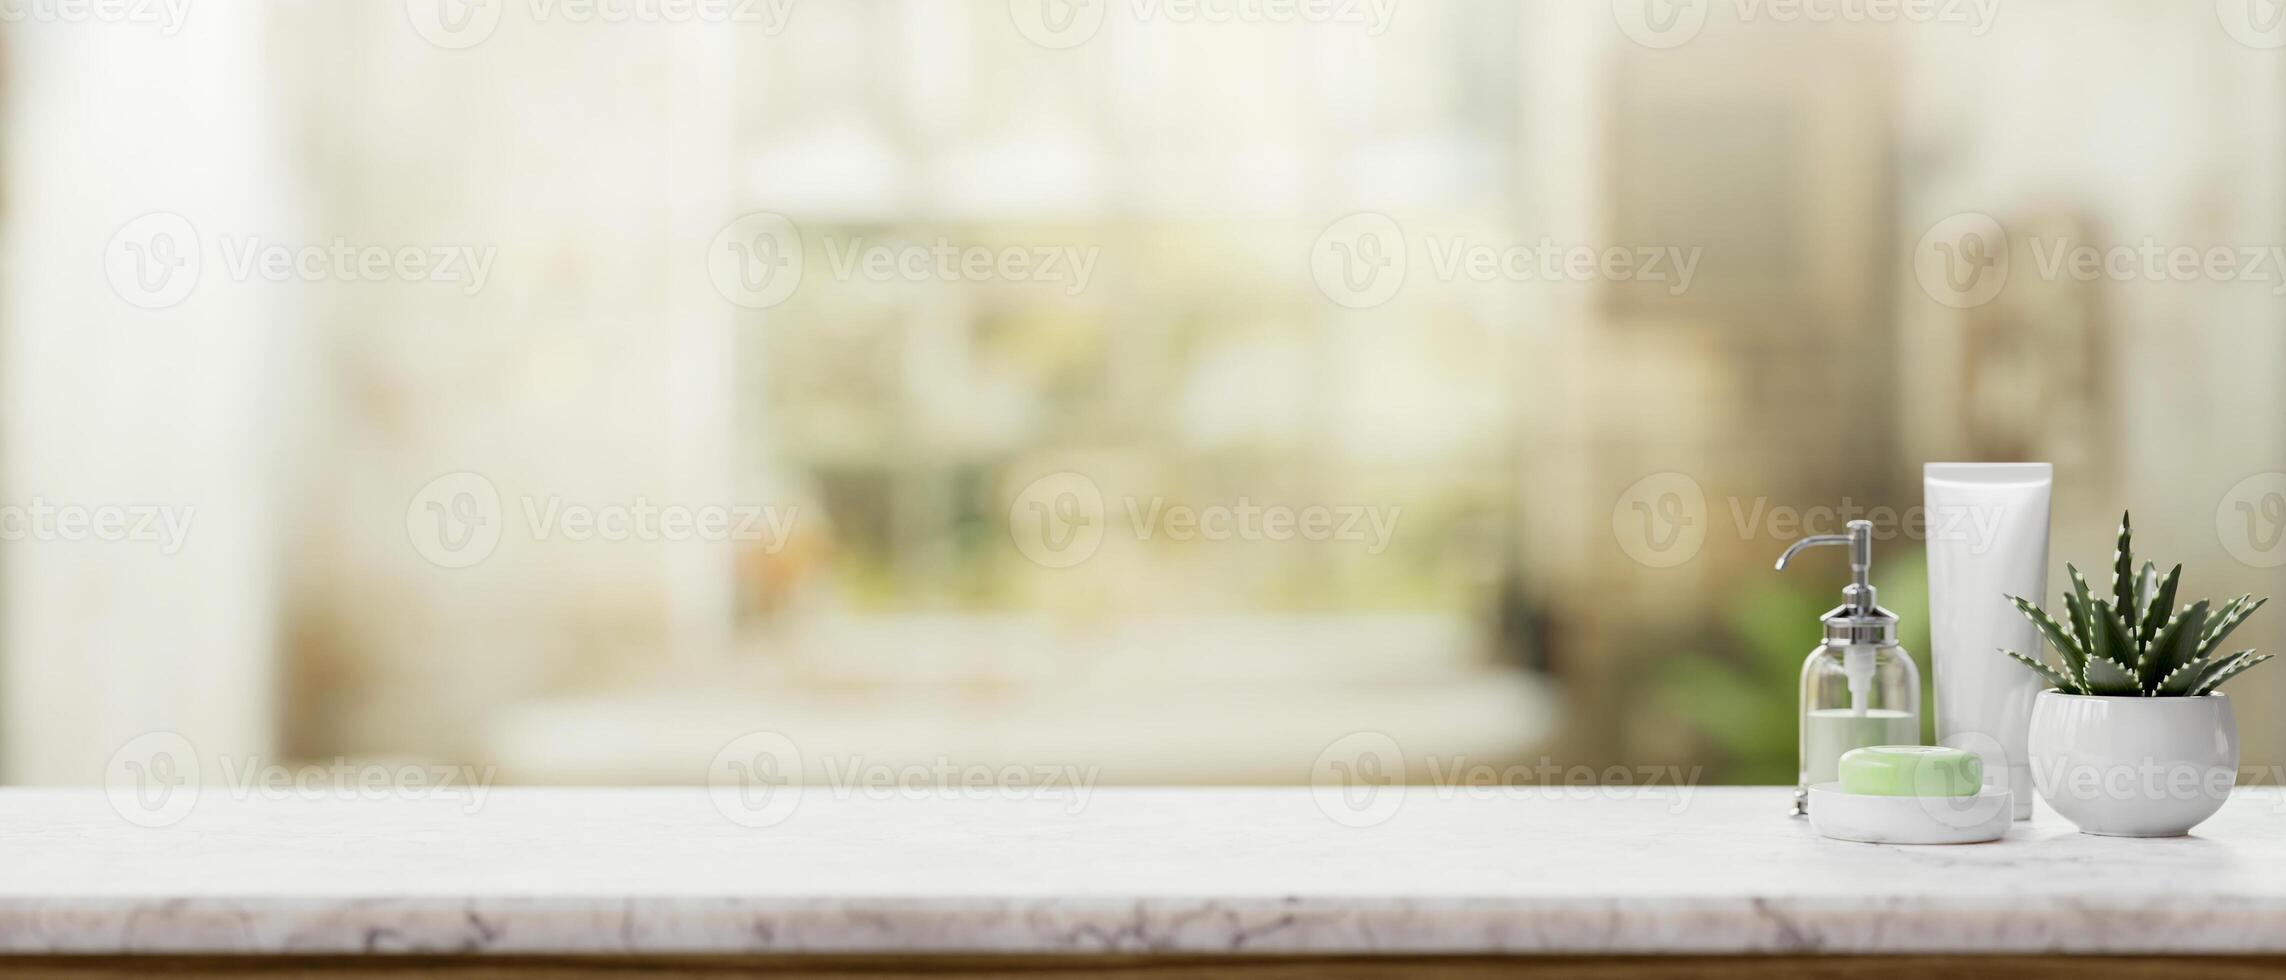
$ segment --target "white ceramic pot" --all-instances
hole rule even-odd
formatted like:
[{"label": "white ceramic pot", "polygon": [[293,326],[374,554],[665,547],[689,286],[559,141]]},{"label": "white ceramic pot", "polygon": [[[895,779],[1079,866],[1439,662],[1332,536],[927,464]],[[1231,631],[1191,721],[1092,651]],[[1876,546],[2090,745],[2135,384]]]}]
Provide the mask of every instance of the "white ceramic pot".
[{"label": "white ceramic pot", "polygon": [[2087,834],[2144,837],[2181,836],[2213,814],[2226,800],[2237,773],[2239,746],[2233,710],[2227,697],[2219,693],[2198,697],[2107,697],[2072,695],[2050,689],[2037,696],[2031,720],[2028,746],[2035,784],[2042,799]]}]

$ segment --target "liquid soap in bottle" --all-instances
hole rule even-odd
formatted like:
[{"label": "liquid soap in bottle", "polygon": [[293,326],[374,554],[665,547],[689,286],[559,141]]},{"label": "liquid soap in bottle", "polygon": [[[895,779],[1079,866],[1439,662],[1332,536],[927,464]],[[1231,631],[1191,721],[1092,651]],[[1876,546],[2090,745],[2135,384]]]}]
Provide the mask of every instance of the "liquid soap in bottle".
[{"label": "liquid soap in bottle", "polygon": [[1843,603],[1821,617],[1824,640],[1807,658],[1800,677],[1799,768],[1793,814],[1806,815],[1810,785],[1837,781],[1839,757],[1855,748],[1879,745],[1915,745],[1921,743],[1920,680],[1914,661],[1896,641],[1896,616],[1877,605],[1875,590],[1869,583],[1873,526],[1866,520],[1849,521],[1846,535],[1816,535],[1795,541],[1776,562],[1780,571],[1803,549],[1824,545],[1847,546],[1852,582],[1843,588]]}]

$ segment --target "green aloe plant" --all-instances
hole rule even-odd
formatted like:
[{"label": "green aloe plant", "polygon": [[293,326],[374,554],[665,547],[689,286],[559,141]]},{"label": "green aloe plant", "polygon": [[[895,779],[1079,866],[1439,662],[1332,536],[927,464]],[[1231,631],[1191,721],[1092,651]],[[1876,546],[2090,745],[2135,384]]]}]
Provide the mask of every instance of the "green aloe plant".
[{"label": "green aloe plant", "polygon": [[2206,695],[2235,676],[2275,656],[2247,650],[2220,656],[2216,653],[2231,631],[2269,600],[2243,595],[2214,610],[2206,599],[2175,607],[2182,569],[2179,563],[2162,577],[2149,561],[2138,570],[2133,563],[2130,521],[2124,512],[2119,529],[2109,598],[2095,598],[2079,569],[2067,563],[2072,589],[2063,595],[2064,622],[2025,598],[2008,597],[2059,654],[2062,667],[2051,666],[2041,658],[2003,650],[2006,655],[2030,667],[2063,693],[2081,695],[2167,697]]}]

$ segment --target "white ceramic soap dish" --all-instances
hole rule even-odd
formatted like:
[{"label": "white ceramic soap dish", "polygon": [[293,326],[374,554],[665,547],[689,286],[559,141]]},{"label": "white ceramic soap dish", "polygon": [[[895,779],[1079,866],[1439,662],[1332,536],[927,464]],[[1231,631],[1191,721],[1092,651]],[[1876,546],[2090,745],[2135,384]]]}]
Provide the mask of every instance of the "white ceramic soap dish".
[{"label": "white ceramic soap dish", "polygon": [[1958,844],[1994,841],[2005,835],[2013,820],[2013,800],[2010,790],[1985,785],[1976,796],[1950,797],[1868,795],[1841,793],[1839,782],[1813,784],[1809,790],[1809,818],[1815,830],[1824,836],[1849,841],[1896,844]]}]

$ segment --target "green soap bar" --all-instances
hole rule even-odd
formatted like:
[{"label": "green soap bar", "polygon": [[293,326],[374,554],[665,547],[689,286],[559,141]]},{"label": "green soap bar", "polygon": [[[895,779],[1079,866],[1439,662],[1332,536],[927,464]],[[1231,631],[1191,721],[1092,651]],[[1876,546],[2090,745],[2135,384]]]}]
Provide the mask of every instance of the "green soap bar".
[{"label": "green soap bar", "polygon": [[1857,748],[1842,755],[1838,766],[1841,791],[1848,794],[1894,796],[1949,797],[1974,796],[1980,791],[1984,775],[1980,756],[1964,750],[1938,746],[1892,745]]}]

